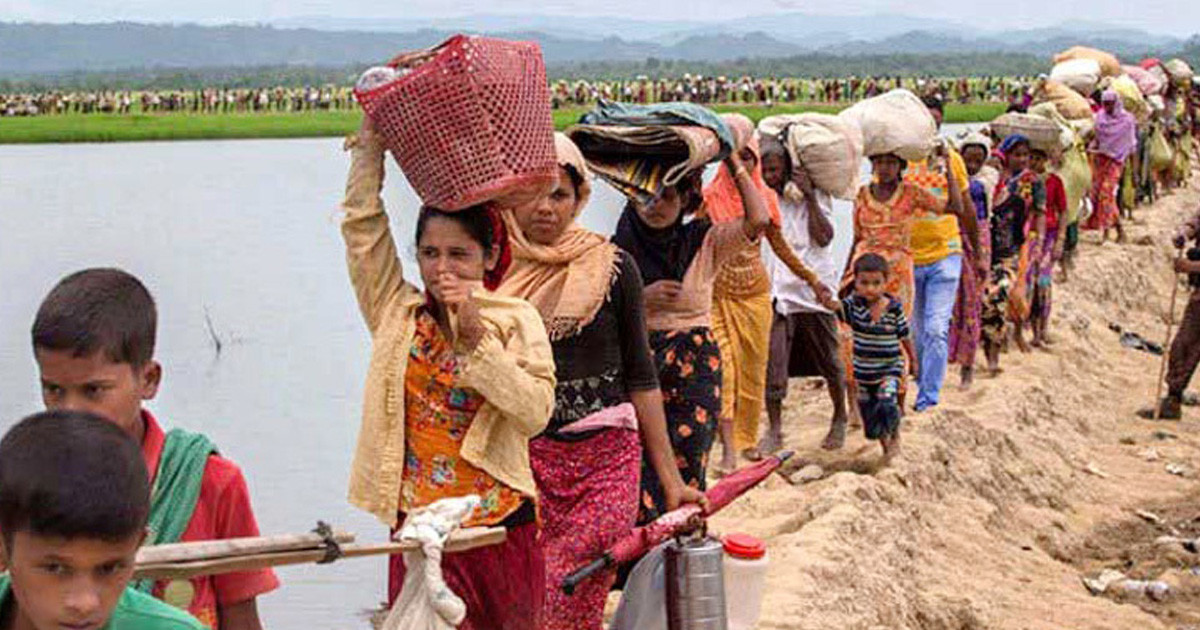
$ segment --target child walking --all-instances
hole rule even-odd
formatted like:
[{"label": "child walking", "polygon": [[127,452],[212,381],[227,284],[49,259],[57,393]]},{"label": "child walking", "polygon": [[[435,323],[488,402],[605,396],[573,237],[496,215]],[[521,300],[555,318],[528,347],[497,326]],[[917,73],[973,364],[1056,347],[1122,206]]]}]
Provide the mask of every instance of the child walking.
[{"label": "child walking", "polygon": [[907,319],[900,299],[885,292],[889,271],[887,261],[878,254],[868,253],[855,260],[853,294],[843,300],[840,316],[851,328],[853,343],[853,365],[856,395],[867,438],[881,441],[885,459],[889,460],[899,453],[901,409],[898,399],[901,381],[904,377],[905,354],[914,377],[918,374],[919,364],[914,360],[914,351]]}]

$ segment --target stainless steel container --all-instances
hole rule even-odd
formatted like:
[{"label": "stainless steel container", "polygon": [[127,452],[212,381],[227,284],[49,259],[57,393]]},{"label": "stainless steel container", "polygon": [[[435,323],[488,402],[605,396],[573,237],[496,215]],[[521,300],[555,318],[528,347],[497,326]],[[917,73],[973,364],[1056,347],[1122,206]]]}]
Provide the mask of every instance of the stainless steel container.
[{"label": "stainless steel container", "polygon": [[727,623],[723,572],[724,552],[723,545],[718,541],[705,537],[686,541],[676,541],[665,547],[665,566],[667,598],[667,618],[669,630],[727,630]]}]

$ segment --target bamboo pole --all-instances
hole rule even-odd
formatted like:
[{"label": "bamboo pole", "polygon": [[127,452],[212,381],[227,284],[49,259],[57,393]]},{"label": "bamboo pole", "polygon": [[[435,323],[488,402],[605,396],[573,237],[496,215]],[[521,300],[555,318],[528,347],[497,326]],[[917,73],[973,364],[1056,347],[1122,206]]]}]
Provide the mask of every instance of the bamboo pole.
[{"label": "bamboo pole", "polygon": [[[147,546],[138,551],[136,565],[150,565],[221,559],[227,557],[280,552],[323,549],[327,541],[322,535],[315,533],[305,533],[258,537],[251,537]],[[332,534],[332,539],[340,545],[355,542],[355,534],[339,531]]]},{"label": "bamboo pole", "polygon": [[[325,559],[328,554],[327,548],[269,552],[202,560],[148,564],[137,563],[134,573],[134,579],[173,580],[261,569],[271,567],[316,563]],[[446,553],[457,553],[501,543],[506,539],[507,531],[501,527],[489,528],[470,528],[456,531],[450,535],[445,547]],[[392,542],[381,544],[351,544],[341,546],[341,553],[338,558],[353,558],[380,555],[391,555],[419,548],[420,544],[413,542]]]}]

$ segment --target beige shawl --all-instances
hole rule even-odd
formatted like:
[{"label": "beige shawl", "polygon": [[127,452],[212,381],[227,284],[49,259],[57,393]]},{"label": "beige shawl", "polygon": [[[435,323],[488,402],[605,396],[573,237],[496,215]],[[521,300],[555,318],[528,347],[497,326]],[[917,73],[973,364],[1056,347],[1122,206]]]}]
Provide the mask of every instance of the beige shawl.
[{"label": "beige shawl", "polygon": [[617,247],[604,237],[581,227],[575,222],[591,194],[590,173],[582,154],[574,143],[563,134],[555,133],[558,165],[573,167],[582,178],[571,224],[555,244],[550,246],[536,244],[527,239],[510,211],[502,213],[508,229],[512,251],[512,265],[496,293],[525,299],[539,310],[552,342],[576,335],[593,320],[606,300],[617,266]]}]

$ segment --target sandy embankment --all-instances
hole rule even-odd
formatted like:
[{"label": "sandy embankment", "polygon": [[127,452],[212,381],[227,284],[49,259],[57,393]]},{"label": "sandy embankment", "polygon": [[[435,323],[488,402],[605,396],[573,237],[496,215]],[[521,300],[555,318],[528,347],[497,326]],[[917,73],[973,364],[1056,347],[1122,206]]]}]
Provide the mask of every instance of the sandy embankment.
[{"label": "sandy embankment", "polygon": [[[873,471],[879,448],[854,435],[843,451],[828,455],[817,448],[826,427],[830,409],[825,394],[794,381],[787,407],[788,444],[800,457],[842,471],[805,486],[793,486],[777,476],[712,520],[715,531],[746,531],[768,539],[772,561],[761,627],[809,629],[1122,629],[1200,627],[1200,606],[1192,574],[1179,574],[1173,607],[1118,602],[1089,594],[1079,577],[1104,565],[1120,568],[1124,543],[1132,548],[1170,529],[1170,521],[1127,541],[1107,530],[1137,529],[1136,508],[1194,507],[1200,469],[1200,410],[1187,407],[1183,423],[1141,421],[1133,413],[1153,400],[1160,358],[1120,346],[1110,321],[1161,343],[1172,281],[1170,233],[1200,202],[1200,192],[1188,188],[1136,212],[1127,245],[1098,244],[1096,235],[1084,234],[1077,272],[1068,284],[1056,284],[1051,351],[1022,355],[1014,351],[1002,357],[1003,374],[997,379],[981,378],[969,393],[957,392],[957,372],[952,372],[941,408],[906,418],[904,453],[891,467]],[[1184,478],[1166,473],[1167,463],[1181,463],[1190,470]],[[1178,314],[1187,300],[1187,288],[1179,289]],[[1151,447],[1159,458],[1148,462]]]}]

